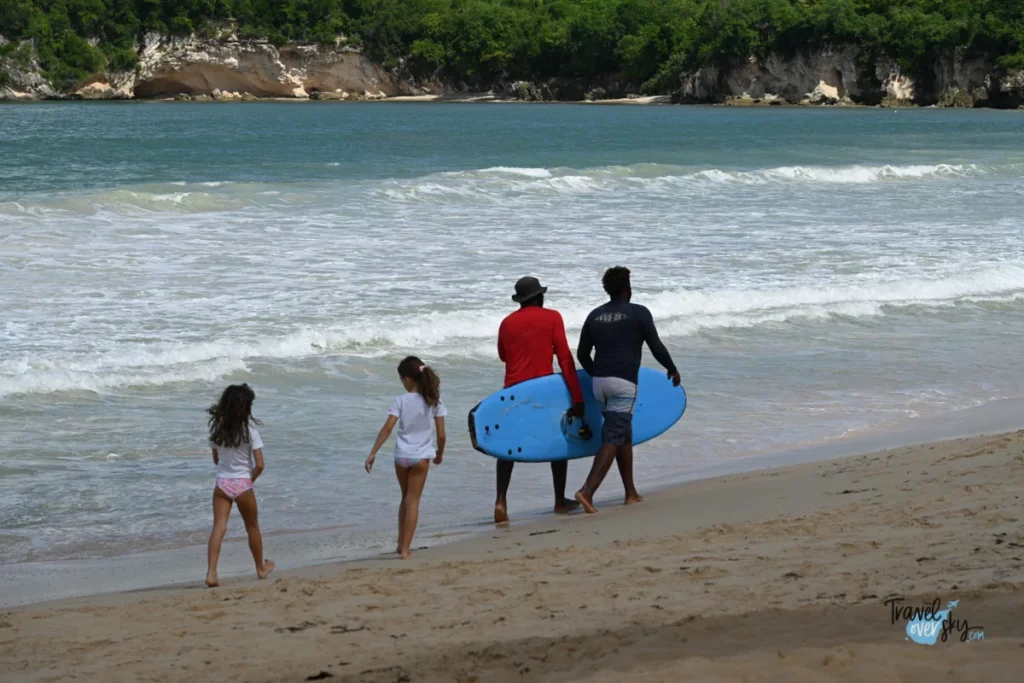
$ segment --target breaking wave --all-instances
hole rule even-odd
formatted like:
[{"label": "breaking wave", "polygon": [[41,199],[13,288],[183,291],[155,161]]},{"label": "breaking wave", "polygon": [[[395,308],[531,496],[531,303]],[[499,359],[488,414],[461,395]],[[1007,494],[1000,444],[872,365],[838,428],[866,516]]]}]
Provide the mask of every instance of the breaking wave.
[{"label": "breaking wave", "polygon": [[338,193],[355,192],[359,197],[389,201],[433,202],[470,199],[500,201],[519,195],[571,195],[603,193],[673,194],[686,187],[706,189],[726,185],[757,185],[860,184],[960,179],[980,176],[1019,175],[1024,165],[987,166],[976,164],[808,166],[788,166],[751,170],[707,169],[661,164],[635,164],[582,169],[559,168],[501,167],[438,173],[416,178],[284,184],[217,182],[175,183],[123,187],[92,193],[28,197],[0,203],[0,220],[44,216],[48,214],[93,215],[103,212],[124,216],[152,214],[191,214],[246,210],[264,205],[288,210],[336,197]]},{"label": "breaking wave", "polygon": [[[129,347],[67,359],[43,358],[0,363],[0,398],[14,394],[72,391],[102,392],[132,386],[154,386],[181,382],[212,381],[227,374],[248,370],[248,363],[255,360],[294,359],[323,356],[379,356],[414,350],[438,359],[493,358],[495,334],[506,309],[484,309],[356,318],[336,327],[300,330],[247,341],[227,339],[199,343],[153,344]],[[1011,303],[1024,299],[1024,267],[1008,264],[939,279],[913,278],[857,284],[787,287],[772,289],[722,289],[706,291],[667,291],[640,297],[653,313],[665,338],[685,336],[708,330],[755,327],[766,324],[836,317],[863,318],[922,307],[972,306]],[[561,310],[571,336],[576,335],[589,308],[581,307]]]},{"label": "breaking wave", "polygon": [[705,169],[659,164],[636,164],[624,166],[609,166],[590,169],[493,167],[484,169],[443,173],[414,179],[387,181],[370,192],[392,200],[434,202],[451,198],[470,198],[499,200],[518,195],[562,195],[629,192],[641,194],[676,194],[681,188],[706,189],[729,185],[851,185],[877,183],[946,180],[1019,173],[1019,165],[985,166],[974,164],[810,166],[789,166],[751,170]]}]

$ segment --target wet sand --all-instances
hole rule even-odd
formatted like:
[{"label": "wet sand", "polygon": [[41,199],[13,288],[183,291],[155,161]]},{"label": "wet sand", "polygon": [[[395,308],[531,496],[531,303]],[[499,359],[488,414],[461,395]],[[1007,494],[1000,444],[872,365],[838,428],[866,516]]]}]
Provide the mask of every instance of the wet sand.
[{"label": "wet sand", "polygon": [[[0,676],[5,682],[36,680],[170,681],[201,680],[292,681],[557,681],[1019,681],[1024,652],[1024,533],[1020,522],[1024,492],[1024,431],[907,447],[829,461],[707,479],[649,495],[641,506],[602,506],[600,514],[552,518],[520,524],[424,552],[409,563],[390,558],[282,572],[265,581],[231,579],[213,591],[201,587],[201,567],[195,585],[75,599],[14,609],[0,614]],[[895,596],[911,607],[959,599],[952,616],[974,628],[965,643],[957,630],[933,647],[906,641],[904,620],[893,625],[887,600]],[[620,488],[613,472],[602,490]]]}]

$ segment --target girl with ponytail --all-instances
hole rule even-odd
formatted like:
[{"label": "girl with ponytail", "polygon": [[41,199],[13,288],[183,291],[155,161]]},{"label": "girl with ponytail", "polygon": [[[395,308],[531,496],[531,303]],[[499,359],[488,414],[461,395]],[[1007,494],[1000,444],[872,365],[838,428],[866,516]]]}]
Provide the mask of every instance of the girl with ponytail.
[{"label": "girl with ponytail", "polygon": [[[398,434],[395,452],[395,469],[402,495],[398,518],[399,529],[397,551],[404,560],[411,556],[411,543],[418,521],[419,503],[429,469],[429,460],[433,459],[435,465],[441,464],[446,440],[444,421],[447,412],[440,396],[440,381],[436,372],[417,357],[409,356],[398,365],[398,374],[406,392],[394,400],[388,412],[388,416],[365,463],[367,473],[372,471],[377,453],[386,441],[397,423]],[[435,428],[437,437],[435,450],[433,435]]]}]

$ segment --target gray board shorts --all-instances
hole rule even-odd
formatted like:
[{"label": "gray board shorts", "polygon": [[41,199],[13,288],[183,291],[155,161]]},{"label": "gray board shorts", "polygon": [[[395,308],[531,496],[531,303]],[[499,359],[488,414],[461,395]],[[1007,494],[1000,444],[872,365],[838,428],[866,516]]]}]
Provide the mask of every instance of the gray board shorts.
[{"label": "gray board shorts", "polygon": [[596,399],[603,407],[604,423],[602,429],[602,443],[620,446],[632,443],[632,419],[637,393],[637,385],[626,380],[616,377],[594,377],[593,382],[593,391]]}]

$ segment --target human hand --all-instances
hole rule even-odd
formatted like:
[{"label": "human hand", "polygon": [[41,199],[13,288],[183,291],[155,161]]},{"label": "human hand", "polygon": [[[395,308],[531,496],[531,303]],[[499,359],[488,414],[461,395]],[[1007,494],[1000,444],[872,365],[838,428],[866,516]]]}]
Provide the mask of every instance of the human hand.
[{"label": "human hand", "polygon": [[574,418],[583,418],[585,414],[585,405],[582,401],[578,403],[574,403],[571,410],[571,413]]},{"label": "human hand", "polygon": [[437,451],[434,459],[433,462],[435,465],[439,465],[442,463],[443,459],[443,454]]},{"label": "human hand", "polygon": [[366,460],[364,466],[367,473],[371,473],[375,461],[376,453],[371,453]]},{"label": "human hand", "polygon": [[673,387],[679,387],[681,383],[681,379],[679,374],[677,370],[676,372],[671,372],[667,373],[668,378],[672,380]]},{"label": "human hand", "polygon": [[254,483],[263,472],[263,467],[258,466],[253,469],[251,474],[251,478]]}]

